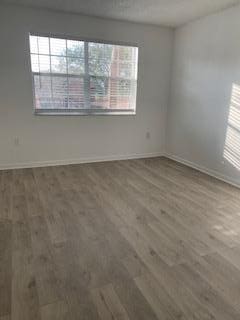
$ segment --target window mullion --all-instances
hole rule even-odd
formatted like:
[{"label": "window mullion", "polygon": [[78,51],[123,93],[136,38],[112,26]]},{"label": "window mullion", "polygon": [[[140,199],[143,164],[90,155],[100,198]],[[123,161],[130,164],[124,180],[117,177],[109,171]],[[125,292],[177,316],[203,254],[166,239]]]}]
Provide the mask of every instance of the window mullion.
[{"label": "window mullion", "polygon": [[84,100],[85,108],[90,108],[90,83],[89,66],[89,49],[88,42],[84,41],[84,69],[85,73],[84,80]]},{"label": "window mullion", "polygon": [[48,38],[49,48],[49,59],[50,67],[49,65],[50,69],[50,78],[51,94],[51,103],[53,103],[53,91],[52,76],[52,64],[51,53],[51,49],[50,38]]},{"label": "window mullion", "polygon": [[68,70],[69,72],[68,59],[68,51],[67,44],[67,40],[65,40],[66,46],[66,59],[65,57],[66,61],[66,65],[67,79],[67,107],[68,109],[70,104],[69,103],[69,74]]}]

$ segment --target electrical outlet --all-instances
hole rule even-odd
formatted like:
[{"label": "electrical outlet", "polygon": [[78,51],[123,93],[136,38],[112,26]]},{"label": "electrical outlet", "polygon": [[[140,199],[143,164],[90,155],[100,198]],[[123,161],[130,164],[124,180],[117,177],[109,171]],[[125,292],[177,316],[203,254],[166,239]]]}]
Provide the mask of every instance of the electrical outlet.
[{"label": "electrical outlet", "polygon": [[19,137],[15,137],[14,140],[14,144],[16,147],[19,146],[20,142]]}]

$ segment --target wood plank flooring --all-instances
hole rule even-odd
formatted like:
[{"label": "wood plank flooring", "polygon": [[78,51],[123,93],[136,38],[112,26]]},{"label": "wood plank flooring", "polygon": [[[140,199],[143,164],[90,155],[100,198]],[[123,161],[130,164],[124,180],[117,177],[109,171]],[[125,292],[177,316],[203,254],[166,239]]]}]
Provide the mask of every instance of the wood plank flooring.
[{"label": "wood plank flooring", "polygon": [[42,168],[0,171],[0,320],[158,320],[240,320],[240,190],[206,175],[165,158],[146,159]]}]

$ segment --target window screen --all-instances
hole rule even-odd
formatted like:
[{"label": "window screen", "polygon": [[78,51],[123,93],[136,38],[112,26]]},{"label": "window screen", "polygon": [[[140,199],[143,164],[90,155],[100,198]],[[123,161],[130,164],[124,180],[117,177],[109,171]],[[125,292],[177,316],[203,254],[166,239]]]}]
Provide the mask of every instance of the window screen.
[{"label": "window screen", "polygon": [[30,35],[31,68],[33,77],[35,112],[41,114],[130,114],[134,114],[136,107],[137,77],[138,53],[138,48],[130,46],[118,45],[88,41],[81,41],[52,37]]}]

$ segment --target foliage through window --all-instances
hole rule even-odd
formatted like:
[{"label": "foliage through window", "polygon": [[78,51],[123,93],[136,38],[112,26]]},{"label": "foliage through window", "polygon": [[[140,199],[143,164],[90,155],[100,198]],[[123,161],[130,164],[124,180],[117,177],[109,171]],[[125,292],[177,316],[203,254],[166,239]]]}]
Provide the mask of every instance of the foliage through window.
[{"label": "foliage through window", "polygon": [[137,78],[138,48],[129,46],[117,45],[87,41],[80,41],[60,38],[30,35],[31,66],[33,79],[35,107],[35,112],[41,114],[92,114],[135,114],[136,104]]}]

